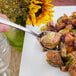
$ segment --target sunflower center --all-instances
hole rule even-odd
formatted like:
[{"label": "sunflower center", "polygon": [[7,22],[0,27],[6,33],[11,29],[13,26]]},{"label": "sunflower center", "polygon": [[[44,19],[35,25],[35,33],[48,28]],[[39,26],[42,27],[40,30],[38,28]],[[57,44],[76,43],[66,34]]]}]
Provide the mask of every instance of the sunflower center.
[{"label": "sunflower center", "polygon": [[37,18],[42,12],[42,4],[35,4],[41,6],[41,7],[35,14]]}]

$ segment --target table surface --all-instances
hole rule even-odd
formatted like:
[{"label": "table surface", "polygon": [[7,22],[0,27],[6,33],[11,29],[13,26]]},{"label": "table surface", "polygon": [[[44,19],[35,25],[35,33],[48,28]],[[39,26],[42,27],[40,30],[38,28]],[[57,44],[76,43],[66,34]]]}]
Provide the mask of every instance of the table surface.
[{"label": "table surface", "polygon": [[72,5],[76,5],[76,0],[53,0],[52,3],[53,4],[56,6],[67,6],[70,5],[68,6]]},{"label": "table surface", "polygon": [[[14,76],[19,76],[19,71],[21,60],[21,58],[22,52],[15,49],[11,47],[11,53],[12,51],[10,64],[9,68],[12,69],[13,73]],[[52,4],[54,4],[56,6],[69,6],[67,5],[71,6],[69,5],[75,5],[76,7],[76,0],[53,0]]]},{"label": "table surface", "polygon": [[11,48],[11,59],[10,63],[9,68],[10,69],[12,70],[13,74],[12,76],[19,76],[19,72],[21,59],[22,51],[17,50],[12,47]]}]

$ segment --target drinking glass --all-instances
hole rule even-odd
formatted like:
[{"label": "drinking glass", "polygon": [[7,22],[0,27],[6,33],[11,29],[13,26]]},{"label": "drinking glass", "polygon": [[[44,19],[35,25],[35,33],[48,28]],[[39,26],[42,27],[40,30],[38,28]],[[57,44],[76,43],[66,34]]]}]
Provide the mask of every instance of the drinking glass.
[{"label": "drinking glass", "polygon": [[10,64],[11,51],[10,47],[8,43],[6,35],[4,33],[0,33],[0,76],[12,76],[10,75],[11,73],[10,72],[12,71],[8,70],[9,62]]}]

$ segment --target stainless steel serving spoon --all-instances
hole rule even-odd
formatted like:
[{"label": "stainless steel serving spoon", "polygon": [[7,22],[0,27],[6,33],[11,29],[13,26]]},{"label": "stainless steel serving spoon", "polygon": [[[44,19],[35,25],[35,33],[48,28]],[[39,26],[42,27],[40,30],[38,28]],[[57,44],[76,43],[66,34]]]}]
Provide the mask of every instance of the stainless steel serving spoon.
[{"label": "stainless steel serving spoon", "polygon": [[[43,35],[49,33],[49,31],[44,31],[39,34],[36,33],[31,30],[29,30],[29,29],[19,25],[12,22],[8,20],[1,17],[0,18],[0,23],[6,24],[10,26],[14,27],[21,30],[31,34],[35,36],[35,38],[36,36],[39,41],[40,42],[40,38],[43,36],[45,36]],[[47,49],[45,50],[51,50],[47,48],[40,43],[41,44],[43,48]],[[52,50],[55,51],[57,50]]]}]

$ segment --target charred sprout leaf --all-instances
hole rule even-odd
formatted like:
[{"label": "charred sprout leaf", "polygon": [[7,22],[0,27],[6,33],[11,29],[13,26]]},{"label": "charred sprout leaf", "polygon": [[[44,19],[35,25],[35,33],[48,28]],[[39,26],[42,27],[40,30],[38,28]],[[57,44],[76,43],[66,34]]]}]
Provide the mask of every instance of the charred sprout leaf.
[{"label": "charred sprout leaf", "polygon": [[49,21],[46,25],[42,26],[40,30],[43,31],[55,31],[54,23],[50,21],[50,23]]},{"label": "charred sprout leaf", "polygon": [[41,27],[40,29],[41,33],[42,31],[46,31],[47,29],[47,25],[45,25]]},{"label": "charred sprout leaf", "polygon": [[76,52],[76,36],[74,39],[74,49]]},{"label": "charred sprout leaf", "polygon": [[61,55],[62,57],[66,57],[67,55],[67,50],[64,43],[62,41],[60,45],[61,51]]},{"label": "charred sprout leaf", "polygon": [[67,60],[66,65],[68,68],[73,64],[75,59],[76,59],[76,51],[72,51],[74,52],[68,54],[67,56]]},{"label": "charred sprout leaf", "polygon": [[59,25],[62,21],[62,17],[61,17],[59,18],[58,18],[57,22]]},{"label": "charred sprout leaf", "polygon": [[76,51],[71,51],[73,52],[67,55],[71,58],[74,58],[75,60],[76,56]]},{"label": "charred sprout leaf", "polygon": [[73,29],[70,31],[75,34],[76,34],[76,28],[75,30]]},{"label": "charred sprout leaf", "polygon": [[71,16],[69,18],[70,21],[69,22],[71,25],[72,23],[73,29],[76,29],[76,12],[73,12]]},{"label": "charred sprout leaf", "polygon": [[58,33],[52,32],[42,37],[40,41],[43,46],[47,48],[51,49],[55,48],[58,44],[60,40],[60,36],[62,36]]},{"label": "charred sprout leaf", "polygon": [[71,16],[69,16],[69,20],[70,19],[76,18],[76,12],[73,12]]},{"label": "charred sprout leaf", "polygon": [[72,23],[73,29],[76,29],[76,19],[71,19],[73,20],[70,20],[71,25]]},{"label": "charred sprout leaf", "polygon": [[62,66],[63,64],[63,62],[59,53],[59,52],[48,51],[46,55],[46,59],[48,63],[53,65],[54,66]]},{"label": "charred sprout leaf", "polygon": [[68,25],[65,27],[69,32],[73,29],[72,25]]},{"label": "charred sprout leaf", "polygon": [[59,31],[60,34],[64,34],[68,29],[68,32],[72,31],[72,25],[67,25],[65,28]]},{"label": "charred sprout leaf", "polygon": [[72,76],[76,76],[76,59],[74,60],[73,61],[71,65],[70,64],[69,70],[68,70],[70,75]]},{"label": "charred sprout leaf", "polygon": [[72,64],[74,59],[72,58],[71,58],[66,62],[66,66],[69,68],[71,64]]},{"label": "charred sprout leaf", "polygon": [[67,31],[67,28],[60,30],[59,33],[62,34],[66,31]]}]

